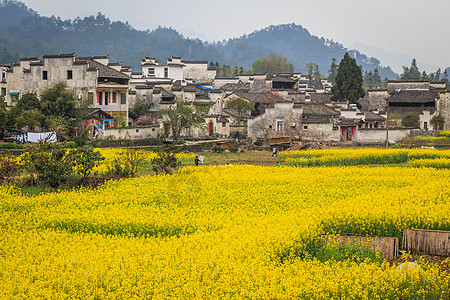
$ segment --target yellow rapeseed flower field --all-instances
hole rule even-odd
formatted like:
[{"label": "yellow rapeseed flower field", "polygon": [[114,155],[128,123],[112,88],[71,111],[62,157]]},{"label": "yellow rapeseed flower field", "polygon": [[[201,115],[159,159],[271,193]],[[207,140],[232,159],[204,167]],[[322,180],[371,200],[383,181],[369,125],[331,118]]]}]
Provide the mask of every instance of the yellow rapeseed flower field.
[{"label": "yellow rapeseed flower field", "polygon": [[399,237],[401,228],[422,228],[450,230],[450,169],[398,167],[331,167],[299,168],[288,166],[275,167],[236,165],[229,166],[185,167],[173,176],[150,176],[110,182],[94,190],[67,191],[31,197],[21,195],[20,191],[9,187],[0,187],[0,299],[304,299],[449,299],[449,275],[432,266],[423,269],[401,270],[387,263],[370,260],[319,260],[312,254],[302,253],[310,239],[325,234],[341,234]]}]

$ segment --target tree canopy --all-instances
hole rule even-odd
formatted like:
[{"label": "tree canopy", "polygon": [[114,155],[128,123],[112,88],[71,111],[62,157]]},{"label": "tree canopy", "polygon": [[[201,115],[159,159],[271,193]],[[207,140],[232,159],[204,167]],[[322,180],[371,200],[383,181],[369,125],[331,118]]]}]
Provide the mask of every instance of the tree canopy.
[{"label": "tree canopy", "polygon": [[228,101],[226,104],[226,108],[235,109],[237,112],[239,116],[240,119],[242,115],[242,114],[247,111],[250,110],[250,111],[254,109],[254,103],[252,102],[250,102],[240,97],[238,97]]},{"label": "tree canopy", "polygon": [[164,121],[169,124],[174,142],[177,142],[180,136],[182,129],[186,128],[195,127],[199,128],[203,127],[205,122],[204,118],[200,115],[195,113],[195,110],[184,102],[180,101],[174,106],[165,109],[161,109],[160,114]]},{"label": "tree canopy", "polygon": [[270,56],[260,58],[253,62],[252,66],[254,73],[262,74],[269,73],[293,73],[294,69],[293,65],[289,62],[285,56],[274,54],[268,55]]},{"label": "tree canopy", "polygon": [[362,71],[361,67],[356,64],[356,60],[346,53],[340,63],[337,71],[336,80],[336,84],[332,88],[332,101],[339,101],[352,103],[356,103],[360,98],[364,97],[365,93],[363,87],[363,80]]}]

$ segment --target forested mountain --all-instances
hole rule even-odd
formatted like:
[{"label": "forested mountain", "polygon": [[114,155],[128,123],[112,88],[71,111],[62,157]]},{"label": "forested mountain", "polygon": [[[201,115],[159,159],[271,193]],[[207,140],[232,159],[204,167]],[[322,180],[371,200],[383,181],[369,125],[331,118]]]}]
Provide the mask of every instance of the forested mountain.
[{"label": "forested mountain", "polygon": [[336,58],[338,62],[342,59],[346,51],[355,58],[358,64],[362,66],[364,70],[369,71],[378,68],[382,77],[396,78],[398,75],[393,72],[390,67],[382,67],[380,61],[375,58],[370,58],[356,50],[348,50],[343,45],[332,40],[317,37],[310,34],[308,30],[299,25],[291,24],[271,26],[266,28],[238,38],[231,39],[225,42],[215,43],[214,46],[224,54],[227,61],[234,65],[241,65],[249,67],[249,63],[260,57],[274,53],[286,56],[290,62],[294,65],[296,71],[305,72],[305,67],[307,63],[313,62],[319,65],[320,70],[323,74],[327,72],[331,63],[332,58]]},{"label": "forested mountain", "polygon": [[[139,61],[144,56],[154,56],[162,62],[172,55],[191,60],[205,60],[223,63],[233,66],[251,67],[251,63],[260,57],[272,54],[284,55],[294,66],[296,71],[304,73],[306,64],[312,62],[319,64],[322,75],[327,72],[333,57],[339,62],[347,49],[337,42],[314,36],[301,26],[292,24],[273,26],[240,37],[217,43],[209,43],[196,39],[188,39],[173,29],[160,27],[152,31],[142,31],[134,29],[128,22],[112,22],[103,14],[72,20],[62,20],[58,17],[43,17],[22,3],[15,0],[0,0],[0,63],[7,63],[17,61],[19,57],[32,56],[39,56],[45,53],[76,53],[81,56],[110,54],[111,61],[121,61],[126,65],[131,65],[136,70],[140,70]],[[353,49],[350,53],[366,71],[378,68],[382,77],[394,78],[398,76],[388,67],[382,67],[377,59],[368,57]]]}]

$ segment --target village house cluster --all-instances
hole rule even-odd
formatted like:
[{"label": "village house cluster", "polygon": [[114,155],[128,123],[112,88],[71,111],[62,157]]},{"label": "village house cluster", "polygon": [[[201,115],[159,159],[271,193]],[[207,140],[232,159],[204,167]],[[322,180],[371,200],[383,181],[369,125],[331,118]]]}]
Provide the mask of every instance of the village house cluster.
[{"label": "village house cluster", "polygon": [[[22,58],[17,65],[0,64],[0,89],[7,106],[11,107],[21,95],[31,92],[38,93],[56,83],[63,81],[75,92],[77,100],[89,102],[89,107],[85,113],[81,126],[93,125],[98,130],[100,138],[111,136],[118,138],[156,138],[158,132],[165,130],[164,123],[158,116],[159,111],[183,101],[205,116],[205,126],[201,128],[185,128],[181,135],[188,138],[217,137],[244,137],[252,141],[288,136],[293,139],[308,141],[378,143],[385,141],[387,136],[389,140],[398,141],[412,134],[411,128],[401,127],[401,118],[412,112],[420,116],[419,129],[425,131],[440,129],[450,129],[450,92],[446,88],[445,82],[416,81],[389,81],[387,89],[369,90],[366,97],[359,101],[359,108],[354,104],[331,102],[331,84],[325,80],[318,80],[300,73],[280,74],[241,74],[231,78],[217,78],[215,68],[210,68],[207,61],[190,61],[174,56],[168,58],[165,64],[160,64],[155,58],[146,57],[141,60],[141,70],[134,73],[130,67],[109,61],[109,56],[80,57],[73,54],[44,55],[40,57]],[[149,111],[149,118],[144,122],[130,110],[139,98],[154,104]],[[228,108],[227,102],[237,98],[253,103],[255,109],[242,112]],[[432,119],[437,116],[445,120],[442,128],[433,128]],[[128,128],[117,128],[124,123]]]}]

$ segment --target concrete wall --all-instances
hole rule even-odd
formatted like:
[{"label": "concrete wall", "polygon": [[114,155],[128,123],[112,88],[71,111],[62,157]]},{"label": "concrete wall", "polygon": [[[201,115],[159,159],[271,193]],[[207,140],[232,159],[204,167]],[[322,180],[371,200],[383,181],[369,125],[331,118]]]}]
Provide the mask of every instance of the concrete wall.
[{"label": "concrete wall", "polygon": [[[263,137],[268,133],[268,136],[287,135],[292,136],[290,135],[298,136],[301,130],[300,126],[300,122],[303,110],[300,108],[294,108],[294,104],[290,102],[282,102],[278,103],[275,103],[273,107],[265,109],[265,113],[259,115],[252,119],[248,119],[248,136]],[[282,122],[283,126],[283,130],[279,131],[277,127],[277,122]]]},{"label": "concrete wall", "polygon": [[[362,143],[384,143],[386,140],[386,130],[382,129],[357,129],[357,137],[355,142]],[[396,142],[400,141],[404,138],[410,136],[410,129],[395,129],[393,130],[389,130],[388,139]]]},{"label": "concrete wall", "polygon": [[333,123],[313,123],[309,124],[303,123],[302,126],[302,140],[306,141],[310,141],[339,142],[340,140],[340,130],[333,130]]},{"label": "concrete wall", "polygon": [[156,139],[160,127],[154,127],[132,128],[111,128],[100,130],[99,135],[100,139],[106,138],[125,139],[135,140],[144,139],[152,139],[152,138]]}]

